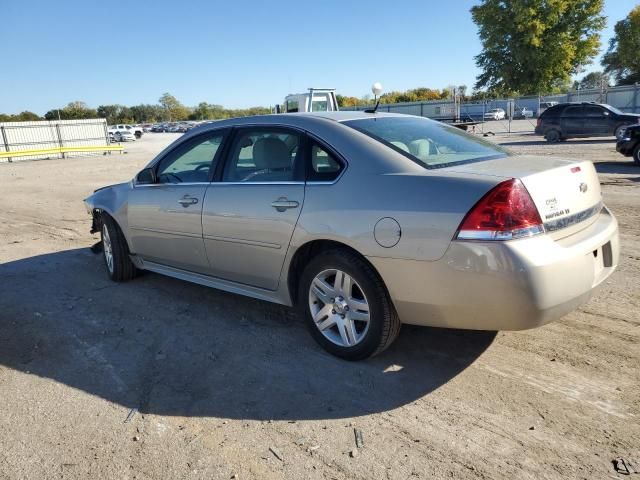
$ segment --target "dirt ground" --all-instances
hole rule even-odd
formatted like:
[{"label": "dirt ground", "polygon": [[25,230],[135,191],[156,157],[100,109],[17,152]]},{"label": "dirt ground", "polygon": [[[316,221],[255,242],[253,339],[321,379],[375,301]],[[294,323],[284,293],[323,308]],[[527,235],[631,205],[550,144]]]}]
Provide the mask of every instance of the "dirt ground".
[{"label": "dirt ground", "polygon": [[[81,200],[97,187],[129,179],[176,135],[148,134],[120,155],[0,164],[0,479],[114,478],[121,479],[410,479],[414,478],[501,479],[618,479],[611,462],[616,456],[640,460],[640,169],[616,153],[612,139],[574,140],[550,146],[531,135],[522,133],[487,137],[520,152],[594,160],[600,175],[605,200],[619,220],[622,252],[618,270],[588,304],[558,322],[532,331],[491,333],[404,327],[397,342],[385,353],[367,362],[349,363],[326,354],[313,341],[293,311],[277,306],[148,273],[125,285],[109,282],[101,258],[88,249],[98,238],[89,234],[89,219]],[[363,448],[356,448],[354,429],[362,431]]]}]

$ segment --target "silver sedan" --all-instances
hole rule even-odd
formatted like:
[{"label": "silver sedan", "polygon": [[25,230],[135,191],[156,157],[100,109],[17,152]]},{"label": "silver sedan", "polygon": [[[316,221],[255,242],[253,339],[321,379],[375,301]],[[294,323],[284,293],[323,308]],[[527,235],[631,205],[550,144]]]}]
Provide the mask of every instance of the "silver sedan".
[{"label": "silver sedan", "polygon": [[618,222],[602,203],[598,178],[592,163],[514,155],[490,143],[446,125],[418,117],[378,113],[336,112],[328,113],[274,115],[233,119],[207,124],[187,133],[164,150],[129,182],[99,189],[84,201],[93,219],[92,231],[101,233],[105,264],[112,281],[130,281],[141,269],[301,309],[313,336],[329,352],[347,359],[362,359],[383,351],[397,337],[401,323],[466,329],[513,330],[535,327],[563,316],[588,300],[592,291],[615,270],[619,255]]}]

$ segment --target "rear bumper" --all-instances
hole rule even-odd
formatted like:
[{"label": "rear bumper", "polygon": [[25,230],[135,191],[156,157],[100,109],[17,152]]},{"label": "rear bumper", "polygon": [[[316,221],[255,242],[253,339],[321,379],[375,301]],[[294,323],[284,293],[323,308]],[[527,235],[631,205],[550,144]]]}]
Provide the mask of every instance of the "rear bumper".
[{"label": "rear bumper", "polygon": [[533,328],[555,320],[574,310],[589,299],[593,292],[616,268],[619,256],[618,226],[614,217],[605,209],[590,226],[573,235],[554,241],[549,234],[507,242],[452,242],[448,250],[440,260],[432,262],[373,257],[368,258],[378,270],[388,288],[397,311],[403,323],[428,326],[481,330],[519,330]]}]

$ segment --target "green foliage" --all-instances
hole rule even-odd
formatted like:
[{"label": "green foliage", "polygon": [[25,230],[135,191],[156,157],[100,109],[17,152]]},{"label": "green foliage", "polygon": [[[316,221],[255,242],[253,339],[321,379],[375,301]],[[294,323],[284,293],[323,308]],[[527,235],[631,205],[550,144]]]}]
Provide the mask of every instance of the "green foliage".
[{"label": "green foliage", "polygon": [[351,97],[337,94],[336,97],[338,104],[339,107],[354,107],[360,104],[364,103],[363,100],[356,97],[351,96]]},{"label": "green foliage", "polygon": [[18,114],[0,114],[0,122],[8,122],[29,121],[33,121],[42,120],[42,117],[32,112],[28,111],[24,111]]},{"label": "green foliage", "polygon": [[56,120],[59,118],[63,120],[74,119],[88,119],[97,118],[98,116],[96,109],[89,108],[85,102],[79,101],[71,102],[61,109],[54,109],[47,112],[44,116],[46,120]]},{"label": "green foliage", "polygon": [[406,102],[414,102],[434,100],[445,99],[450,96],[450,92],[447,90],[440,91],[423,87],[413,89],[402,92],[398,92],[394,91],[381,95],[380,99],[382,104]]},{"label": "green foliage", "polygon": [[577,89],[601,89],[610,86],[610,77],[605,73],[598,71],[592,72],[584,76],[581,80],[574,83],[574,87]]},{"label": "green foliage", "polygon": [[160,98],[159,101],[160,106],[163,108],[164,112],[163,120],[174,121],[178,121],[187,120],[189,116],[189,110],[172,95],[168,93],[164,93]]},{"label": "green foliage", "polygon": [[[226,109],[220,105],[203,102],[193,108],[186,107],[170,94],[166,93],[160,98],[158,105],[142,104],[129,107],[117,104],[111,105],[101,105],[96,109],[89,108],[84,102],[77,101],[69,103],[66,107],[59,109],[53,109],[47,112],[44,118],[48,120],[57,120],[59,115],[61,119],[106,118],[108,125],[167,121],[196,120],[210,120],[255,115],[267,114],[271,113],[270,109],[265,107],[253,107],[245,109]],[[25,111],[17,115],[0,114],[0,122],[9,121],[42,120],[37,114]]]},{"label": "green foliage", "polygon": [[[386,93],[380,96],[380,104],[388,104],[404,102],[415,102],[432,100],[447,99],[450,95],[450,91],[446,89],[441,91],[423,87],[404,91],[394,91]],[[348,97],[340,95],[336,95],[339,107],[351,107],[361,105],[369,105],[374,102],[370,95],[366,95],[360,98],[354,97]],[[467,86],[463,86],[465,90]]]},{"label": "green foliage", "polygon": [[499,95],[534,94],[550,92],[568,83],[579,67],[588,63],[598,52],[600,41],[599,31],[605,26],[605,18],[602,14],[603,0],[482,0],[480,4],[471,8],[472,18],[479,28],[479,35],[484,50],[476,57],[476,63],[482,70],[475,85],[477,89],[484,88]]},{"label": "green foliage", "polygon": [[640,81],[640,5],[637,5],[629,14],[626,18],[616,23],[614,29],[615,33],[614,37],[610,40],[609,48],[602,60],[602,64],[605,68],[605,72],[613,74],[619,85],[630,84]]}]

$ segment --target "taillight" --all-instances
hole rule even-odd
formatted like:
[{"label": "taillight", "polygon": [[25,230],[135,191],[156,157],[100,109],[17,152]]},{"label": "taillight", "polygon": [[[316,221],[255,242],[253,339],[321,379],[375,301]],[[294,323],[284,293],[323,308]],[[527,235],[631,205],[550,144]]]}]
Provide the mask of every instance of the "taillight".
[{"label": "taillight", "polygon": [[532,236],[544,232],[542,220],[530,195],[519,179],[510,179],[499,184],[478,201],[474,207],[469,211],[459,227],[456,238],[463,240],[507,240]]},{"label": "taillight", "polygon": [[541,126],[542,120],[543,119],[539,118],[537,120],[536,126],[539,127]]}]

